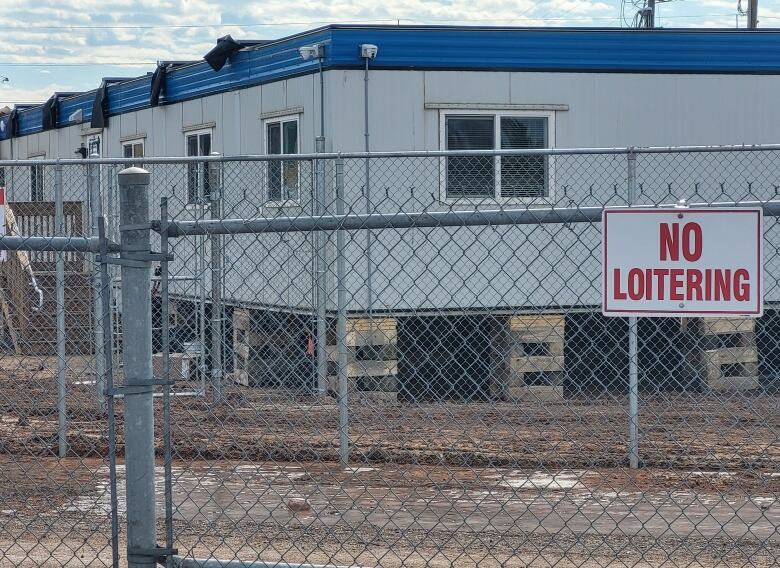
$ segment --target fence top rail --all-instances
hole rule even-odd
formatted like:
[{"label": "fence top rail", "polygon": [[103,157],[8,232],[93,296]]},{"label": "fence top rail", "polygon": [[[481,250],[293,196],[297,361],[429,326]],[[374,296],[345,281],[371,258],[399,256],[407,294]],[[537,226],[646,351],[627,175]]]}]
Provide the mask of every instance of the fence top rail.
[{"label": "fence top rail", "polygon": [[[58,236],[18,236],[2,235],[0,239],[0,250],[43,251],[68,252],[100,252],[101,247],[100,239],[96,237]],[[109,252],[118,252],[119,248],[116,243],[109,242],[107,248]]]},{"label": "fence top rail", "polygon": [[760,152],[780,151],[780,144],[743,145],[694,146],[632,147],[595,148],[559,148],[504,150],[472,150],[450,151],[440,150],[369,152],[338,152],[295,154],[255,155],[225,155],[217,154],[209,156],[191,157],[180,156],[131,158],[106,158],[30,159],[0,160],[0,167],[28,166],[35,165],[55,166],[60,165],[64,166],[96,164],[133,166],[139,164],[180,164],[214,162],[257,162],[277,160],[296,161],[304,161],[322,159],[366,159],[460,157],[499,156],[607,155],[625,155],[632,156],[642,154],[691,153]]},{"label": "fence top rail", "polygon": [[[167,227],[167,236],[174,237],[215,234],[231,234],[297,232],[344,230],[424,228],[522,224],[589,223],[600,222],[603,211],[610,207],[595,206],[571,208],[541,208],[440,211],[386,214],[380,213],[287,217],[183,221],[169,220],[165,228],[160,220],[152,222],[153,230],[160,232]],[[731,207],[749,207],[762,208],[766,216],[780,216],[780,201],[744,201],[734,202],[692,203],[683,205],[692,208]],[[672,208],[682,206],[678,203],[672,204],[632,206],[639,209],[658,207]]]}]

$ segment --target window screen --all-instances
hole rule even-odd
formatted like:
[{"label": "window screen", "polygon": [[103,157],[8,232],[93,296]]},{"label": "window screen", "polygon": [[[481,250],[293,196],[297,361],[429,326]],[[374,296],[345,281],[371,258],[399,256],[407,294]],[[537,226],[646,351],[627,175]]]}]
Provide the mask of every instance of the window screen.
[{"label": "window screen", "polygon": [[[210,188],[211,182],[207,163],[197,163],[193,164],[188,164],[188,203],[198,203],[209,201],[210,197]],[[202,134],[194,134],[186,136],[186,142],[187,156],[191,157],[204,156],[208,156],[211,152],[211,133],[204,133]]]},{"label": "window screen", "polygon": [[[546,156],[501,156],[501,197],[540,197],[548,194],[547,175],[548,161]],[[500,127],[501,149],[534,149],[547,147],[547,117],[501,117]]]},{"label": "window screen", "polygon": [[42,165],[35,165],[30,168],[31,191],[30,196],[31,201],[44,201],[44,170]]},{"label": "window screen", "polygon": [[140,141],[135,143],[128,143],[123,146],[123,157],[128,158],[140,158],[144,157],[144,145]]},{"label": "window screen", "polygon": [[88,140],[88,156],[96,155],[101,156],[101,139],[98,135]]},{"label": "window screen", "polygon": [[[283,163],[283,176],[282,181],[284,188],[285,198],[291,200],[298,200],[299,166],[298,162],[292,161],[287,161]],[[298,154],[298,125],[297,121],[289,121],[283,123],[283,145],[285,154]]]},{"label": "window screen", "polygon": [[[270,160],[268,164],[268,201],[275,201],[297,200],[299,196],[299,164],[295,161]],[[288,121],[271,122],[266,124],[266,147],[268,155],[287,154],[298,154],[298,120],[286,120]]]},{"label": "window screen", "polygon": [[[282,197],[281,184],[281,162],[277,160],[273,160],[268,162],[268,199],[271,201],[281,201]],[[267,151],[269,155],[274,155],[281,154],[281,127],[280,123],[276,122],[267,124]]]},{"label": "window screen", "polygon": [[[144,146],[143,142],[132,142],[123,145],[123,158],[144,158]],[[142,167],[142,162],[139,161],[132,164],[133,166],[138,167]]]},{"label": "window screen", "polygon": [[[453,157],[447,158],[447,181],[446,192],[448,198],[494,197],[495,165],[495,159],[491,156],[474,156],[472,157]],[[495,146],[494,116],[447,116],[446,121],[446,138],[447,150],[493,150]]]}]

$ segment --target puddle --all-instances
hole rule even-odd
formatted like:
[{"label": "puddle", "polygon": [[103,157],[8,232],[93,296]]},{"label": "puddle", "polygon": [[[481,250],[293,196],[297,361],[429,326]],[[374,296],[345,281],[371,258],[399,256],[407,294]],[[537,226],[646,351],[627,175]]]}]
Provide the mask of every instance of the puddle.
[{"label": "puddle", "polygon": [[750,498],[756,505],[769,507],[777,502],[777,498],[770,496],[756,496]]},{"label": "puddle", "polygon": [[553,473],[539,471],[528,474],[518,471],[513,471],[508,473],[502,478],[501,483],[514,489],[537,489],[552,490],[585,489],[580,480],[587,472],[583,471],[564,471]]}]

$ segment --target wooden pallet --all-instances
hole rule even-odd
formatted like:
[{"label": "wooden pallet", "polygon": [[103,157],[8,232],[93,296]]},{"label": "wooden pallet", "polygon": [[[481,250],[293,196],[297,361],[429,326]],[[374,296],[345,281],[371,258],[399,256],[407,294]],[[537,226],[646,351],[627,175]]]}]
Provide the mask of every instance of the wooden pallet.
[{"label": "wooden pallet", "polygon": [[700,330],[701,336],[699,342],[700,347],[701,367],[706,378],[706,387],[713,390],[752,390],[760,387],[760,376],[758,366],[758,354],[756,346],[754,320],[734,318],[708,318],[701,321]]},{"label": "wooden pallet", "polygon": [[[9,251],[7,261],[3,263],[0,272],[0,284],[3,288],[3,328],[7,328],[16,353],[30,355],[47,355],[56,353],[56,316],[57,312],[55,278],[56,253]],[[66,352],[71,355],[93,353],[93,341],[90,330],[92,322],[91,286],[90,273],[85,272],[84,253],[64,253],[65,267],[65,314]],[[34,234],[49,236],[55,235],[53,202],[15,202],[4,208],[7,234]],[[65,233],[77,235],[81,233],[82,202],[65,202]],[[32,271],[43,294],[43,304],[40,310],[34,311],[38,299],[31,286],[30,270]]]},{"label": "wooden pallet", "polygon": [[233,309],[233,342],[234,364],[233,378],[239,385],[291,389],[303,388],[312,381],[311,370],[313,354],[307,352],[307,328],[304,318],[291,314],[282,314],[257,310]]},{"label": "wooden pallet", "polygon": [[498,389],[494,389],[496,395],[513,400],[539,399],[548,400],[563,398],[563,379],[565,367],[564,350],[564,339],[565,321],[563,315],[554,314],[511,315],[506,319],[504,352],[506,356],[507,370],[503,381],[498,382]]},{"label": "wooden pallet", "polygon": [[[348,388],[350,392],[360,393],[369,398],[394,399],[398,389],[397,376],[398,369],[397,354],[397,319],[383,317],[381,318],[356,318],[347,320],[347,362]],[[328,358],[328,378],[329,390],[334,393],[338,392],[337,364],[338,360],[338,348],[335,342],[335,333],[329,333]]]}]

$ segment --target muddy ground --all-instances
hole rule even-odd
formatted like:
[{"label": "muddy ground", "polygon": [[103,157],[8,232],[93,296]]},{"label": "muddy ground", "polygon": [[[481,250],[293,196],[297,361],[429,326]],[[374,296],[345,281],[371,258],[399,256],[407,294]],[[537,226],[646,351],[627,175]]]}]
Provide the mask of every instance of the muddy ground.
[{"label": "muddy ground", "polygon": [[[350,406],[350,469],[338,466],[338,409],[334,401],[226,385],[223,401],[217,405],[208,397],[174,397],[171,405],[176,539],[181,552],[194,556],[389,566],[554,566],[658,565],[697,566],[770,566],[780,560],[780,398],[757,393],[642,395],[640,423],[642,470],[633,474],[626,469],[626,412],[623,398],[505,403],[397,404],[353,397]],[[88,361],[70,360],[68,376],[69,458],[56,459],[56,390],[52,360],[0,358],[0,566],[101,566],[110,564],[106,453],[106,416],[97,406]],[[122,401],[116,401],[121,478]],[[177,391],[191,391],[196,385],[183,385]],[[162,408],[158,399],[157,420],[161,424]]]}]

